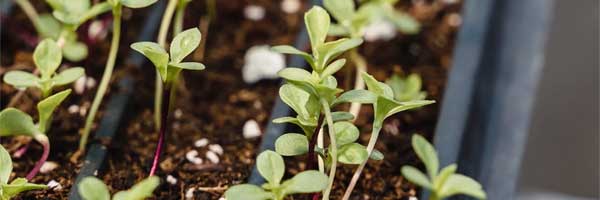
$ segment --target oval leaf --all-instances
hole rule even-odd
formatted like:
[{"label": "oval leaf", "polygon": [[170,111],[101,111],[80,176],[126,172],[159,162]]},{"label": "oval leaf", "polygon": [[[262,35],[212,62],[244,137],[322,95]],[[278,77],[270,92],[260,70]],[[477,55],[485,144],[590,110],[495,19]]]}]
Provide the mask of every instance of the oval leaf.
[{"label": "oval leaf", "polygon": [[0,114],[0,136],[25,135],[32,136],[38,132],[39,132],[34,123],[32,118],[27,114],[17,109],[13,108],[5,108]]},{"label": "oval leaf", "polygon": [[282,86],[281,86],[279,90],[279,95],[282,101],[292,108],[297,114],[301,116],[306,117],[310,116],[306,107],[306,105],[310,98],[310,94],[307,92],[291,84],[286,84]]},{"label": "oval leaf", "polygon": [[153,192],[155,188],[159,186],[160,182],[160,178],[156,176],[151,176],[134,185],[131,189],[125,191],[121,191],[115,194],[113,198],[113,200],[143,200],[145,199],[153,196]]},{"label": "oval leaf", "polygon": [[121,4],[122,4],[127,7],[132,8],[141,8],[146,7],[158,1],[156,0],[120,0]]},{"label": "oval leaf", "polygon": [[180,69],[195,70],[204,70],[205,68],[205,67],[202,63],[194,62],[183,62],[179,63],[170,63],[169,65],[173,67],[182,68]]},{"label": "oval leaf", "polygon": [[416,168],[411,166],[403,166],[401,170],[402,175],[411,182],[422,187],[432,190],[432,185],[430,181],[425,174],[424,174]]},{"label": "oval leaf", "polygon": [[47,124],[50,123],[49,120],[52,114],[58,105],[71,93],[70,89],[60,92],[55,94],[41,101],[37,104],[37,107],[39,115],[39,125],[38,123],[39,129],[43,132],[44,132],[48,129]]},{"label": "oval leaf", "polygon": [[351,20],[353,18],[355,10],[355,5],[354,0],[324,0],[323,3],[325,7],[338,22]]},{"label": "oval leaf", "polygon": [[71,83],[75,81],[81,77],[85,74],[85,70],[81,67],[74,67],[68,69],[61,72],[57,75],[52,78],[54,85],[57,86],[65,85]]},{"label": "oval leaf", "polygon": [[346,61],[345,59],[340,59],[333,62],[326,67],[321,74],[322,77],[326,77],[327,76],[332,75],[338,71],[345,65]]},{"label": "oval leaf", "polygon": [[335,100],[334,104],[344,103],[349,102],[354,102],[364,104],[372,104],[376,102],[377,98],[377,97],[373,92],[366,90],[351,90],[342,94]]},{"label": "oval leaf", "polygon": [[353,124],[351,122],[345,121],[340,121],[342,122],[338,122],[334,123],[334,128],[336,132],[335,134],[337,145],[340,146],[351,143],[355,142],[358,139],[359,135],[359,131],[357,127]]},{"label": "oval leaf", "polygon": [[318,192],[323,190],[327,187],[328,183],[328,177],[324,174],[318,171],[314,170],[308,170],[295,175],[292,179],[288,180],[283,183],[283,194],[307,193]]},{"label": "oval leaf", "polygon": [[11,158],[9,154],[4,147],[0,145],[0,185],[7,184],[11,174],[13,167]]},{"label": "oval leaf", "polygon": [[385,159],[384,158],[384,154],[381,152],[375,149],[374,148],[369,157],[369,158],[373,160],[377,160],[377,161]]},{"label": "oval leaf", "polygon": [[309,11],[305,13],[304,18],[305,23],[309,36],[312,48],[314,49],[323,44],[326,38],[329,29],[330,23],[330,18],[328,13],[322,8],[318,6],[313,6]]},{"label": "oval leaf", "polygon": [[174,63],[180,63],[185,57],[191,53],[197,48],[200,43],[201,39],[201,35],[200,31],[196,28],[192,28],[184,31],[176,35],[171,44],[170,48],[171,62]]},{"label": "oval leaf", "polygon": [[308,152],[309,141],[308,140],[306,136],[302,134],[293,133],[289,133],[281,136],[276,140],[275,145],[276,152],[284,156],[292,156],[304,154]]},{"label": "oval leaf", "polygon": [[278,186],[284,174],[285,165],[283,159],[280,155],[272,151],[268,150],[259,154],[257,158],[257,168],[260,174],[273,186]]},{"label": "oval leaf", "polygon": [[11,85],[16,88],[21,89],[23,89],[29,87],[36,87],[38,86],[39,78],[33,74],[28,72],[22,71],[9,71],[4,75],[3,80],[6,83]]},{"label": "oval leaf", "polygon": [[437,173],[439,169],[439,162],[436,151],[435,150],[433,146],[423,137],[417,134],[414,134],[412,138],[412,146],[417,155],[425,165],[426,168],[428,173],[429,177],[433,178],[437,176]]},{"label": "oval leaf", "polygon": [[33,57],[35,65],[40,71],[43,77],[48,78],[53,75],[56,70],[60,65],[62,58],[62,52],[60,48],[56,43],[56,42],[51,39],[45,39],[38,44],[34,51]]},{"label": "oval leaf", "polygon": [[77,188],[80,195],[84,200],[110,200],[110,194],[106,185],[99,179],[95,177],[89,176],[91,177],[86,177],[79,183]]},{"label": "oval leaf", "polygon": [[368,153],[366,149],[364,146],[357,143],[352,143],[350,144],[344,145],[340,147],[338,154],[338,161],[345,164],[360,164],[367,160],[368,158]]},{"label": "oval leaf", "polygon": [[88,49],[87,44],[79,42],[74,41],[70,42],[66,42],[62,49],[64,57],[68,60],[74,62],[78,62],[84,59],[88,56]]},{"label": "oval leaf", "polygon": [[130,47],[138,52],[142,54],[150,60],[154,65],[164,81],[167,80],[167,65],[169,61],[169,55],[159,44],[152,42],[135,42]]},{"label": "oval leaf", "polygon": [[481,185],[476,181],[470,178],[460,174],[452,174],[447,180],[444,184],[439,192],[440,198],[444,198],[459,194],[463,194],[466,195],[471,196],[478,199],[486,199],[486,194],[483,190]]},{"label": "oval leaf", "polygon": [[287,80],[293,81],[304,82],[310,79],[311,77],[311,73],[303,69],[292,67],[288,67],[290,68],[285,68],[281,70],[276,74],[279,76]]},{"label": "oval leaf", "polygon": [[249,184],[244,184],[240,185],[237,185],[230,188],[225,192],[225,197],[229,200],[262,200],[273,199],[272,195],[261,188],[255,185]]},{"label": "oval leaf", "polygon": [[271,50],[277,52],[287,54],[293,54],[302,56],[302,57],[309,63],[315,62],[314,61],[311,55],[305,52],[299,50],[294,47],[287,45],[279,45],[271,48]]}]

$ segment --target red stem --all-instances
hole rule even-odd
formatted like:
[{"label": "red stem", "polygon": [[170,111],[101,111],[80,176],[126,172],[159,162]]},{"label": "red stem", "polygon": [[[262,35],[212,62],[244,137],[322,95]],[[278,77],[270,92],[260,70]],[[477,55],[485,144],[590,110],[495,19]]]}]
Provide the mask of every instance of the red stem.
[{"label": "red stem", "polygon": [[152,167],[150,171],[149,176],[154,176],[158,165],[164,144],[165,136],[167,131],[168,123],[167,125],[167,120],[169,115],[170,93],[171,87],[165,83],[164,88],[165,88],[163,92],[163,103],[161,106],[161,125],[159,134],[159,138],[154,156],[153,161]]},{"label": "red stem", "polygon": [[22,155],[24,155],[27,151],[29,147],[30,143],[31,142],[27,142],[27,143],[16,151],[13,155],[13,157],[18,158],[22,157]]},{"label": "red stem", "polygon": [[[317,163],[316,159],[315,150],[314,150],[316,145],[319,132],[321,127],[324,120],[324,115],[320,115],[317,122],[317,125],[310,139],[309,144],[308,154],[306,160],[307,166],[307,170],[311,170],[316,168]],[[312,199],[314,200],[318,200],[321,193],[317,192],[312,194]]]},{"label": "red stem", "polygon": [[27,174],[26,179],[29,181],[37,174],[42,166],[46,161],[49,155],[50,147],[50,145],[48,141],[40,141],[38,140],[43,147],[43,153],[41,157],[36,163],[33,169]]}]

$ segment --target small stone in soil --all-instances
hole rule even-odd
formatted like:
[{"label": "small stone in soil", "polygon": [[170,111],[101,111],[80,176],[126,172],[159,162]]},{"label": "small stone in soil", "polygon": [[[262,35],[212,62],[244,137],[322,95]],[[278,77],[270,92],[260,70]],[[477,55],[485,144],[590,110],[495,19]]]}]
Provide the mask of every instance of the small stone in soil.
[{"label": "small stone in soil", "polygon": [[220,160],[218,156],[215,152],[211,151],[207,151],[206,154],[207,159],[209,159],[212,163],[217,164],[218,164]]},{"label": "small stone in soil", "polygon": [[244,8],[244,14],[246,18],[251,20],[256,21],[263,19],[265,15],[265,10],[262,6],[254,5],[249,5]]},{"label": "small stone in soil", "polygon": [[166,179],[166,180],[169,184],[174,185],[176,184],[178,180],[174,177],[172,175],[168,175]]},{"label": "small stone in soil", "polygon": [[58,191],[63,189],[61,184],[58,182],[54,180],[52,180],[48,182],[47,185],[49,188],[55,190],[53,191]]},{"label": "small stone in soil", "polygon": [[202,138],[200,139],[195,141],[194,144],[195,147],[204,147],[209,143],[208,139],[204,138]]},{"label": "small stone in soil", "polygon": [[80,108],[79,107],[78,105],[72,105],[68,107],[68,111],[70,114],[74,114],[78,113]]},{"label": "small stone in soil", "polygon": [[182,110],[180,109],[176,109],[174,112],[174,117],[177,119],[181,118],[183,113],[182,114]]},{"label": "small stone in soil", "polygon": [[186,159],[190,162],[194,164],[198,165],[203,163],[203,160],[201,158],[197,157],[199,153],[195,150],[191,150],[186,153]]},{"label": "small stone in soil", "polygon": [[281,8],[284,12],[289,14],[293,14],[299,11],[301,4],[299,1],[300,0],[283,0],[281,3]]},{"label": "small stone in soil", "polygon": [[224,151],[222,147],[220,146],[222,145],[216,144],[212,144],[208,146],[209,150],[216,153],[220,155],[222,155]]},{"label": "small stone in soil", "polygon": [[79,78],[75,81],[74,87],[75,93],[79,94],[83,94],[83,93],[85,90],[86,80],[86,76],[83,76]]},{"label": "small stone in soil", "polygon": [[190,188],[186,191],[185,196],[185,198],[188,199],[192,199],[194,196],[195,188]]},{"label": "small stone in soil", "polygon": [[41,171],[39,172],[44,174],[54,170],[55,169],[59,167],[58,163],[51,161],[46,161],[48,162],[43,162],[45,163],[41,166],[40,170]]},{"label": "small stone in soil", "polygon": [[257,45],[248,49],[244,57],[244,64],[242,68],[242,77],[245,83],[252,84],[257,82],[262,79],[273,79],[278,78],[277,72],[278,72],[285,67],[285,56],[281,53],[275,52],[271,50],[270,46],[266,45]]},{"label": "small stone in soil", "polygon": [[86,89],[91,89],[95,87],[97,83],[95,79],[92,77],[87,77],[86,80]]},{"label": "small stone in soil", "polygon": [[249,139],[258,137],[262,135],[262,133],[257,122],[254,120],[249,120],[247,121],[246,121],[243,127],[243,134],[244,138]]}]

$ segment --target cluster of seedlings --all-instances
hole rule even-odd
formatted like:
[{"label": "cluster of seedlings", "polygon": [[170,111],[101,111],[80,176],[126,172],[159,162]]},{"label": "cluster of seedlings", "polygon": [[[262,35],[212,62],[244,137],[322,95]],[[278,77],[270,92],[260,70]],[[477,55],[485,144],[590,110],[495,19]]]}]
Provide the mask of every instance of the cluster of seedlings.
[{"label": "cluster of seedlings", "polygon": [[[288,45],[274,46],[270,51],[301,56],[310,66],[310,71],[300,68],[290,67],[279,70],[276,74],[287,82],[279,88],[279,96],[297,115],[275,119],[273,123],[290,123],[299,126],[302,133],[284,133],[275,142],[275,151],[268,150],[260,153],[256,161],[257,169],[266,182],[262,185],[242,184],[229,187],[223,196],[229,200],[257,200],[268,199],[281,200],[292,194],[307,193],[314,199],[329,199],[334,184],[344,184],[336,181],[336,170],[340,164],[357,166],[342,199],[350,199],[353,190],[368,160],[384,160],[384,155],[374,148],[386,118],[400,112],[419,108],[433,103],[422,89],[421,78],[415,73],[403,78],[395,75],[383,83],[367,73],[367,62],[357,49],[362,45],[368,25],[384,20],[391,23],[397,30],[409,34],[418,32],[420,28],[418,22],[407,14],[398,11],[393,7],[397,0],[374,0],[362,2],[357,8],[354,0],[324,0],[325,9],[316,5],[304,14],[304,20],[310,40],[310,52],[305,52]],[[65,86],[84,76],[84,69],[80,67],[71,67],[58,72],[63,56],[69,61],[77,61],[87,57],[87,48],[84,43],[77,41],[76,30],[82,24],[100,14],[112,11],[113,21],[111,46],[101,82],[85,122],[78,152],[82,153],[85,149],[97,111],[107,90],[115,63],[120,39],[122,7],[141,8],[151,5],[158,0],[109,0],[91,5],[90,0],[46,0],[53,10],[52,14],[39,15],[27,0],[16,0],[32,21],[41,39],[32,56],[36,67],[35,72],[15,71],[7,72],[3,78],[4,82],[18,89],[38,88],[42,96],[37,106],[37,122],[28,114],[15,108],[6,108],[0,112],[0,137],[21,135],[30,137],[43,146],[43,154],[25,178],[16,178],[9,182],[12,175],[12,161],[7,151],[0,145],[0,200],[9,199],[24,191],[44,189],[48,187],[27,182],[36,175],[50,154],[50,140],[46,134],[51,127],[52,113],[72,93]],[[88,177],[79,183],[78,191],[84,199],[124,199],[133,200],[149,198],[161,182],[156,175],[167,132],[180,72],[184,70],[202,70],[206,67],[201,63],[184,61],[186,57],[196,50],[201,44],[201,34],[198,28],[183,30],[183,18],[186,6],[192,0],[170,0],[165,11],[156,42],[137,42],[130,45],[132,49],[144,55],[155,66],[156,76],[155,112],[154,123],[159,135],[149,176],[128,190],[115,193],[112,197],[107,185],[95,177]],[[455,164],[440,169],[436,151],[421,135],[413,134],[412,145],[417,155],[425,165],[426,174],[411,166],[403,166],[400,172],[411,182],[431,191],[430,199],[436,200],[459,194],[464,194],[480,199],[487,198],[481,185],[471,178],[456,173],[457,168]],[[367,146],[358,142],[360,131],[354,123],[363,104],[371,104],[374,112],[370,136]],[[338,82],[334,75],[346,65],[348,61],[357,68],[354,89],[346,91],[338,87]],[[306,169],[283,181],[285,170],[284,157],[301,156],[306,157]],[[173,20],[173,38],[167,51],[167,36]],[[344,103],[351,103],[348,111],[339,110]],[[328,36],[337,37],[334,41],[327,41]],[[216,3],[208,0],[208,6]],[[286,0],[289,5],[294,1]],[[329,13],[334,17],[334,24]]]}]

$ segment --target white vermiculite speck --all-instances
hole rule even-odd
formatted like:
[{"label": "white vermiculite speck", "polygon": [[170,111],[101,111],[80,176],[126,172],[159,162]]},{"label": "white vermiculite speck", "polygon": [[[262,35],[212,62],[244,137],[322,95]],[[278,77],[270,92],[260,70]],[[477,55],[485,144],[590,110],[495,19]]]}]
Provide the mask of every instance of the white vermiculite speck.
[{"label": "white vermiculite speck", "polygon": [[166,178],[166,180],[169,184],[174,185],[176,184],[178,180],[174,177],[172,175],[168,175]]},{"label": "white vermiculite speck", "polygon": [[48,182],[47,185],[49,188],[54,190],[55,191],[63,190],[62,189],[62,185],[58,182],[54,180],[52,180]]},{"label": "white vermiculite speck", "polygon": [[283,0],[281,3],[281,8],[284,12],[289,14],[293,14],[299,11],[301,6],[301,2],[298,0]]},{"label": "white vermiculite speck", "polygon": [[245,55],[244,60],[244,65],[242,69],[242,74],[244,82],[251,84],[256,82],[262,79],[273,79],[278,78],[277,73],[279,71],[285,67],[285,57],[283,54],[271,51],[269,45],[258,45],[260,46],[255,46],[248,49]]},{"label": "white vermiculite speck", "polygon": [[206,158],[212,162],[212,163],[217,164],[218,164],[220,160],[218,156],[215,152],[211,151],[207,151],[206,154]]},{"label": "white vermiculite speck", "polygon": [[195,147],[204,147],[209,143],[208,139],[204,138],[202,138],[200,139],[195,141],[194,144]]},{"label": "white vermiculite speck", "polygon": [[209,150],[216,153],[220,155],[222,155],[224,151],[221,145],[217,144],[212,144],[208,146]]},{"label": "white vermiculite speck", "polygon": [[364,38],[365,40],[370,42],[380,40],[387,41],[395,37],[397,33],[396,27],[395,26],[392,22],[385,20],[379,20],[368,25],[364,30]]},{"label": "white vermiculite speck", "polygon": [[247,121],[246,121],[243,127],[243,137],[247,139],[254,138],[258,137],[262,135],[262,133],[258,124],[255,120],[249,120]]},{"label": "white vermiculite speck", "polygon": [[254,5],[249,5],[244,8],[244,14],[246,18],[251,20],[256,21],[263,19],[265,15],[265,10],[262,6]]},{"label": "white vermiculite speck", "polygon": [[58,163],[51,161],[47,161],[41,166],[40,171],[40,173],[47,173],[54,170],[55,169],[59,167]]},{"label": "white vermiculite speck", "polygon": [[188,161],[194,164],[198,165],[203,163],[203,161],[202,159],[198,157],[198,151],[194,150],[190,150],[192,151],[188,151],[185,156]]},{"label": "white vermiculite speck", "polygon": [[82,76],[75,81],[74,86],[75,93],[79,94],[83,94],[86,88],[86,76]]},{"label": "white vermiculite speck", "polygon": [[195,188],[191,187],[193,188],[190,188],[186,191],[185,196],[186,199],[192,199],[194,196]]},{"label": "white vermiculite speck", "polygon": [[74,114],[78,113],[80,109],[78,105],[72,105],[68,107],[68,111],[70,114]]}]

